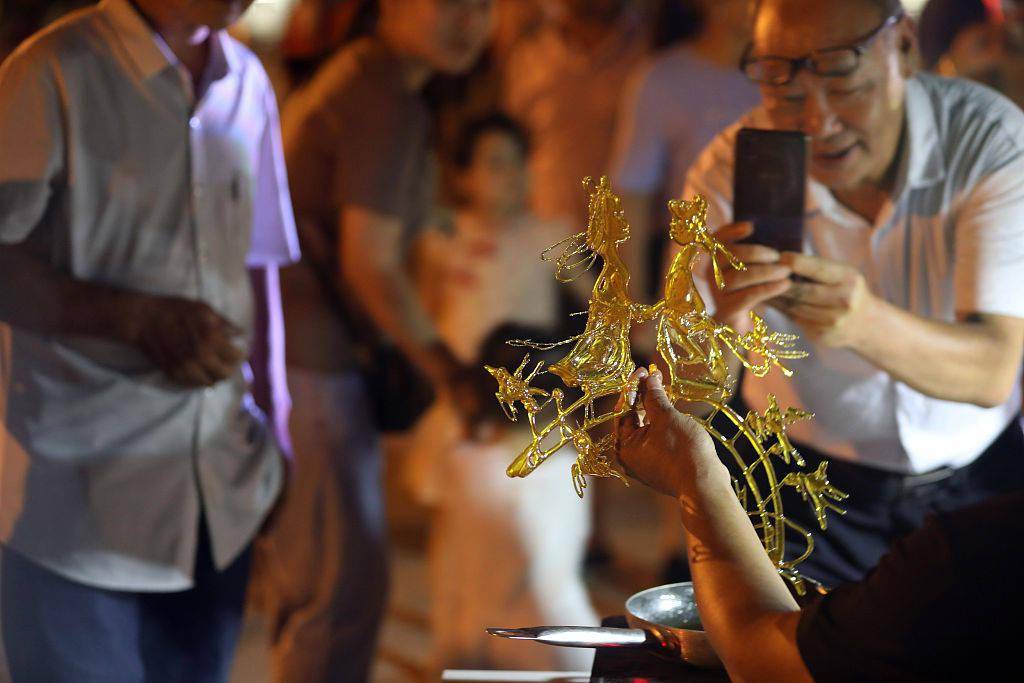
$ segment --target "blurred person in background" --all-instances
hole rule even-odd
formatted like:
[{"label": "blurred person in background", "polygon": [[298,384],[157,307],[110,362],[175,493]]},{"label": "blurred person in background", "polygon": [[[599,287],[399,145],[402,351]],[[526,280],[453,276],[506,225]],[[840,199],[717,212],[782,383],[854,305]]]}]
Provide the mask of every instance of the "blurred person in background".
[{"label": "blurred person in background", "polygon": [[[503,108],[526,129],[532,143],[530,170],[532,179],[530,205],[540,218],[564,222],[566,236],[585,227],[587,194],[580,183],[584,177],[601,175],[608,167],[619,106],[628,76],[650,51],[651,34],[649,5],[638,0],[553,0],[541,4],[546,16],[535,32],[524,37],[511,51],[503,75]],[[600,565],[611,559],[601,517],[604,507],[600,501],[605,482],[597,482],[594,489],[596,499],[594,533],[587,564]],[[584,309],[593,282],[588,274],[577,279],[560,295],[568,312]]]},{"label": "blurred person in background", "polygon": [[[633,72],[621,103],[610,170],[611,182],[622,197],[623,207],[631,225],[631,238],[620,250],[631,274],[630,287],[639,300],[657,299],[666,243],[667,203],[683,186],[685,175],[695,158],[723,127],[731,123],[759,102],[758,89],[736,68],[749,38],[748,0],[668,0],[675,5],[682,43],[659,52]],[[687,573],[686,557],[679,547],[676,509],[659,498],[663,512],[661,548],[664,582],[685,580]],[[641,329],[634,337],[635,352],[649,358],[654,354],[654,337]]]},{"label": "blurred person in background", "polygon": [[613,186],[622,195],[623,207],[631,223],[631,239],[622,248],[632,276],[630,286],[637,297],[648,298],[656,294],[661,257],[649,254],[651,242],[664,243],[664,227],[667,223],[666,201],[676,196],[694,159],[722,128],[736,120],[759,101],[758,89],[736,68],[749,39],[748,0],[670,0],[686,10],[683,16],[688,22],[682,43],[659,52],[639,66],[630,77],[622,101],[614,139],[613,154],[609,172]]},{"label": "blurred person in background", "polygon": [[581,576],[582,561],[589,528],[589,498],[578,500],[567,473],[574,456],[567,450],[531,475],[528,485],[506,476],[505,469],[531,438],[524,419],[512,426],[494,400],[495,380],[482,370],[485,363],[515,370],[528,350],[532,357],[530,368],[545,354],[504,344],[511,338],[550,339],[557,334],[557,285],[551,264],[540,259],[541,252],[563,238],[564,226],[535,217],[527,207],[527,138],[520,127],[499,113],[469,121],[462,129],[452,157],[457,171],[455,194],[460,199],[453,232],[429,229],[418,240],[416,268],[420,290],[442,338],[459,360],[475,368],[482,418],[469,425],[449,401],[439,400],[416,429],[414,444],[420,474],[415,488],[433,509],[430,546],[431,608],[435,668],[490,669],[587,670],[594,654],[568,648],[522,648],[520,644],[489,636],[484,629],[503,620],[523,623],[598,624]]},{"label": "blurred person in background", "polygon": [[301,242],[307,251],[301,264],[282,273],[287,332],[292,339],[287,358],[295,408],[291,425],[296,451],[295,474],[274,528],[267,534],[266,595],[272,618],[274,676],[280,681],[364,681],[368,676],[387,593],[388,570],[378,415],[372,414],[364,376],[374,368],[360,362],[355,337],[367,332],[390,339],[416,369],[444,393],[463,380],[464,367],[443,342],[420,301],[406,269],[408,245],[432,212],[435,201],[427,110],[421,92],[434,73],[461,73],[471,67],[485,46],[492,24],[492,0],[381,0],[376,32],[341,48],[288,103],[284,117],[284,140]]},{"label": "blurred person in background", "polygon": [[530,167],[533,180],[530,205],[541,218],[566,221],[568,233],[581,229],[586,219],[586,193],[580,187],[585,176],[596,176],[607,170],[618,109],[627,77],[650,50],[649,17],[634,0],[554,0],[543,5],[548,17],[536,33],[525,38],[511,51],[504,75],[504,105],[509,114],[526,128],[533,144]]},{"label": "blurred person in background", "polygon": [[253,538],[280,493],[287,409],[277,268],[299,258],[273,92],[259,60],[224,31],[250,3],[201,0],[106,0],[68,16],[23,44],[0,68],[0,305],[0,384],[6,413],[0,438],[0,533],[3,539],[0,616],[13,681],[225,681],[240,627]]},{"label": "blurred person in background", "polygon": [[[831,586],[861,579],[894,540],[919,527],[929,513],[961,508],[1002,493],[1024,489],[1024,434],[1019,423],[1021,358],[1024,352],[1024,113],[1005,97],[974,83],[916,71],[915,31],[897,0],[760,0],[743,72],[761,85],[762,104],[717,136],[690,170],[684,195],[703,194],[709,200],[709,221],[720,239],[748,269],[725,274],[724,289],[711,288],[716,318],[742,333],[750,330],[749,309],[757,307],[772,330],[801,335],[800,344],[811,355],[795,364],[792,379],[774,371],[762,379],[745,374],[737,392],[743,404],[763,412],[772,393],[781,405],[814,412],[816,419],[794,423],[788,433],[811,469],[827,459],[829,480],[849,495],[844,516],[832,516],[801,571]],[[802,253],[781,253],[759,243],[750,223],[731,223],[735,140],[740,126],[801,131],[810,138]],[[808,506],[788,490],[783,496],[787,517],[808,530],[818,526]]]},{"label": "blurred person in background", "polygon": [[932,0],[924,9],[920,18],[919,28],[925,65],[944,76],[969,78],[985,84],[1004,94],[1020,106],[1024,103],[1024,0]]}]

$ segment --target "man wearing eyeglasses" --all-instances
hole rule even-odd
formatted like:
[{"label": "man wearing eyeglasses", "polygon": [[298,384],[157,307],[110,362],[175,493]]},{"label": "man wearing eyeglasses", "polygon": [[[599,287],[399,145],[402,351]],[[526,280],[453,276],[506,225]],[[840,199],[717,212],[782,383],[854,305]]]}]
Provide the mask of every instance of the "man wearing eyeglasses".
[{"label": "man wearing eyeglasses", "polygon": [[[792,425],[791,434],[811,468],[827,457],[831,482],[850,493],[846,517],[833,517],[802,570],[829,586],[859,579],[880,559],[890,541],[920,526],[928,513],[963,507],[1003,492],[1024,489],[1024,440],[1018,418],[1021,402],[1019,383],[1024,325],[1024,115],[1006,99],[976,84],[915,73],[916,37],[897,0],[762,0],[755,9],[753,41],[743,60],[743,72],[761,86],[762,104],[717,138],[692,167],[684,194],[704,193],[711,203],[711,220],[720,226],[731,220],[733,148],[739,126],[803,131],[811,140],[803,254],[779,253],[757,243],[750,224],[734,223],[722,228],[718,235],[749,268],[728,274],[724,289],[713,291],[718,317],[742,331],[750,308],[762,310],[772,328],[800,334],[811,357],[796,364],[796,377],[743,378],[739,399],[761,411],[770,392],[780,403],[814,411],[817,419]],[[798,499],[786,501],[785,514],[809,529],[817,529],[807,505]]]}]

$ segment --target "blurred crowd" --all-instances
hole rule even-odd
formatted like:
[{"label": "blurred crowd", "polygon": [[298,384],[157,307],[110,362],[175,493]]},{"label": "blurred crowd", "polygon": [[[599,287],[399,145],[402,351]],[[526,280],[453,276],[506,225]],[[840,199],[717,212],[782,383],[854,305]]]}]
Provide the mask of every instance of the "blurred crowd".
[{"label": "blurred crowd", "polygon": [[[403,433],[408,486],[431,514],[430,560],[436,668],[585,669],[592,656],[587,650],[531,648],[489,637],[482,628],[497,624],[598,623],[581,569],[588,550],[601,551],[600,496],[578,500],[569,485],[567,452],[522,483],[504,477],[504,469],[529,439],[527,427],[507,422],[493,398],[494,381],[480,369],[485,363],[515,369],[523,354],[502,344],[510,338],[558,341],[579,331],[569,313],[585,309],[591,281],[584,277],[565,288],[538,254],[587,227],[585,176],[608,175],[631,223],[631,240],[622,249],[635,299],[654,300],[667,253],[667,200],[680,196],[693,163],[716,135],[761,101],[760,90],[737,66],[751,39],[748,0],[297,0],[279,44],[251,44],[268,66],[281,110],[281,148],[302,260],[279,271],[291,415],[270,414],[282,445],[294,458],[282,501],[261,533],[254,567],[272,627],[274,669],[277,681],[367,680],[388,589],[388,548],[383,491],[381,433]],[[941,74],[975,79],[1024,104],[1024,3],[989,0],[930,0],[918,18],[921,66]],[[0,60],[38,28],[89,3],[0,0]],[[687,578],[674,505],[665,506],[663,555],[667,579]],[[637,336],[634,347],[640,360],[654,356],[653,340]]]}]

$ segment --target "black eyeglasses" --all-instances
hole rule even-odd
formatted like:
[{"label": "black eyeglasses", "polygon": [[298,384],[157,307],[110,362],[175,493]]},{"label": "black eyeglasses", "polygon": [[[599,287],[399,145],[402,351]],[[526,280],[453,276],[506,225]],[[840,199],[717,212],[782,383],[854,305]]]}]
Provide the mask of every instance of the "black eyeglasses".
[{"label": "black eyeglasses", "polygon": [[870,45],[884,30],[900,21],[905,14],[901,11],[890,16],[877,27],[846,46],[818,50],[799,58],[790,58],[775,56],[752,56],[753,44],[748,45],[741,60],[740,67],[748,79],[756,83],[777,86],[789,84],[802,67],[821,77],[837,77],[849,75],[857,69],[862,55]]}]

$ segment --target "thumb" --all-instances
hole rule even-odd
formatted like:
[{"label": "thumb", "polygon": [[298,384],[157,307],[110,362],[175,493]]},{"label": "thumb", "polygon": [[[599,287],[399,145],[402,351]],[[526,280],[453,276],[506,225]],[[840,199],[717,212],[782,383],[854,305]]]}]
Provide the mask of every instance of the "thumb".
[{"label": "thumb", "polygon": [[649,418],[653,423],[676,411],[664,388],[662,372],[656,366],[652,366],[649,376],[645,379],[641,379],[640,387],[643,404]]}]

